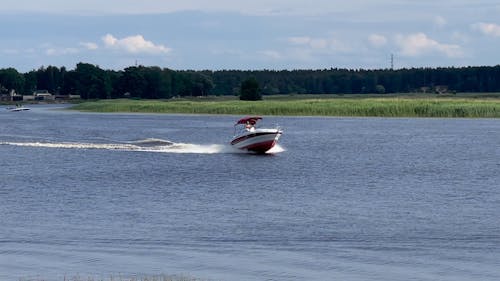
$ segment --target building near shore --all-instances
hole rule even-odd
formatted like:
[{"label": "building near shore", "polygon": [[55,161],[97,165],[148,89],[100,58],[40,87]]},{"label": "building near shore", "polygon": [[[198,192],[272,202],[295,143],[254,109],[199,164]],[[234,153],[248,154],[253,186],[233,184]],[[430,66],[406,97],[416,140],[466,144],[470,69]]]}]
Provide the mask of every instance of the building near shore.
[{"label": "building near shore", "polygon": [[55,100],[55,96],[52,94],[47,90],[38,90],[33,93],[34,99],[35,100]]},{"label": "building near shore", "polygon": [[19,94],[16,93],[15,90],[11,90],[7,93],[0,94],[0,101],[21,101],[23,100],[23,96]]}]

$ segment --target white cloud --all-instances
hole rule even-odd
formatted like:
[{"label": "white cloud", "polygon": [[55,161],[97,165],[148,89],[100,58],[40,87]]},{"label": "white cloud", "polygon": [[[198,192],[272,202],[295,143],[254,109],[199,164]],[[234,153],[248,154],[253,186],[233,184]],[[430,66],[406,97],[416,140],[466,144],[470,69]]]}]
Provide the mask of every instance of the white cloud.
[{"label": "white cloud", "polygon": [[300,37],[290,37],[286,40],[293,45],[306,47],[314,51],[319,51],[323,50],[328,51],[346,51],[347,47],[341,42],[335,39],[331,38],[314,38],[306,36]]},{"label": "white cloud", "polygon": [[136,54],[138,53],[155,54],[166,54],[172,51],[171,49],[163,45],[159,44],[154,44],[153,42],[143,39],[145,38],[141,35],[130,36],[119,39],[110,34],[107,34],[101,38],[106,48],[114,49]]},{"label": "white cloud", "polygon": [[457,41],[463,42],[464,43],[468,43],[470,41],[468,35],[459,31],[455,31],[451,33],[451,36],[452,40]]},{"label": "white cloud", "polygon": [[310,47],[314,49],[324,49],[328,47],[329,47],[330,41],[329,43],[327,39],[319,38],[313,38],[309,43]]},{"label": "white cloud", "polygon": [[289,44],[278,50],[280,51],[270,49],[258,52],[262,57],[271,60],[290,63],[296,65],[300,65],[303,67],[311,67],[318,64],[322,67],[328,66],[328,61],[335,57],[353,52],[353,48],[351,48],[341,41],[331,36],[320,37],[300,36],[294,36],[292,37],[285,38],[285,43]]},{"label": "white cloud", "polygon": [[98,49],[98,45],[96,43],[90,42],[81,42],[80,45],[89,50],[94,50]]},{"label": "white cloud", "polygon": [[305,37],[305,36],[303,37],[292,37],[288,38],[288,41],[293,44],[300,45],[301,45],[310,44],[308,43],[312,40],[311,39],[310,37]]},{"label": "white cloud", "polygon": [[280,53],[276,51],[270,50],[264,50],[266,51],[261,51],[260,54],[261,54],[268,58],[273,59],[282,59],[283,57],[284,56]]},{"label": "white cloud", "polygon": [[482,23],[477,23],[472,25],[472,28],[479,31],[484,34],[487,35],[495,37],[500,37],[500,25],[492,23],[486,23],[480,22]]},{"label": "white cloud", "polygon": [[447,21],[444,17],[440,16],[436,16],[434,19],[434,24],[438,26],[439,27],[444,27],[447,23]]},{"label": "white cloud", "polygon": [[69,55],[78,53],[80,51],[76,48],[60,48],[50,47],[45,50],[45,54],[50,56]]},{"label": "white cloud", "polygon": [[0,51],[2,54],[13,55],[17,55],[21,53],[21,51],[16,49],[3,49]]},{"label": "white cloud", "polygon": [[387,44],[387,40],[388,41],[386,37],[382,35],[376,34],[371,34],[368,39],[371,45],[375,47],[381,47]]},{"label": "white cloud", "polygon": [[313,49],[324,49],[329,47],[331,42],[330,43],[328,39],[322,38],[313,38],[305,36],[301,37],[292,37],[288,38],[289,42],[295,45],[304,45],[309,47]]},{"label": "white cloud", "polygon": [[462,57],[462,51],[460,45],[448,44],[443,44],[436,41],[430,38],[424,33],[418,33],[405,36],[397,35],[396,42],[400,48],[401,54],[407,56],[414,57],[429,53],[441,53],[449,57]]}]

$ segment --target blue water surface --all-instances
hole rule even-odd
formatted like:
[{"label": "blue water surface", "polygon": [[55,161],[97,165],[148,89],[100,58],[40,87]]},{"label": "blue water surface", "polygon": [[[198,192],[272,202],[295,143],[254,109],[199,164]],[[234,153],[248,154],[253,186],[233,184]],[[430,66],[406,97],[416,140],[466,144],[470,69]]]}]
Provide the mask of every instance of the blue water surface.
[{"label": "blue water surface", "polygon": [[408,280],[500,280],[500,121],[495,119],[334,118],[309,117],[264,117],[269,126],[278,123],[285,132],[274,154],[264,156],[239,153],[227,145],[233,132],[233,123],[242,116],[228,116],[82,113],[58,109],[55,105],[39,106],[23,112],[0,111],[0,280],[60,280],[73,276],[104,278],[111,276],[149,276],[161,274],[190,276],[204,280]]}]

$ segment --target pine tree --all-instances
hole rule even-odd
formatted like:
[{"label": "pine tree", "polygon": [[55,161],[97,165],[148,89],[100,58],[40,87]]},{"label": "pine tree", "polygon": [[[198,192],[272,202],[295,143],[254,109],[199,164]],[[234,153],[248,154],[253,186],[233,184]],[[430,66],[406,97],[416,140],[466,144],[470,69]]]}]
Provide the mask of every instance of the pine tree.
[{"label": "pine tree", "polygon": [[260,90],[258,81],[254,78],[253,77],[247,79],[242,82],[240,90],[240,100],[246,100],[251,101],[262,100],[262,96]]}]

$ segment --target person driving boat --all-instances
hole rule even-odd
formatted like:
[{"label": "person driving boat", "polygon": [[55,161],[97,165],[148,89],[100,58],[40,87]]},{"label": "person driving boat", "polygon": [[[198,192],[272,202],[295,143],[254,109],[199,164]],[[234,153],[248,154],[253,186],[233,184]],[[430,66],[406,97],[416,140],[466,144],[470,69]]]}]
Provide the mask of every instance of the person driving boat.
[{"label": "person driving boat", "polygon": [[245,127],[246,130],[249,131],[255,131],[255,129],[254,125],[253,125],[248,121],[247,120]]}]

